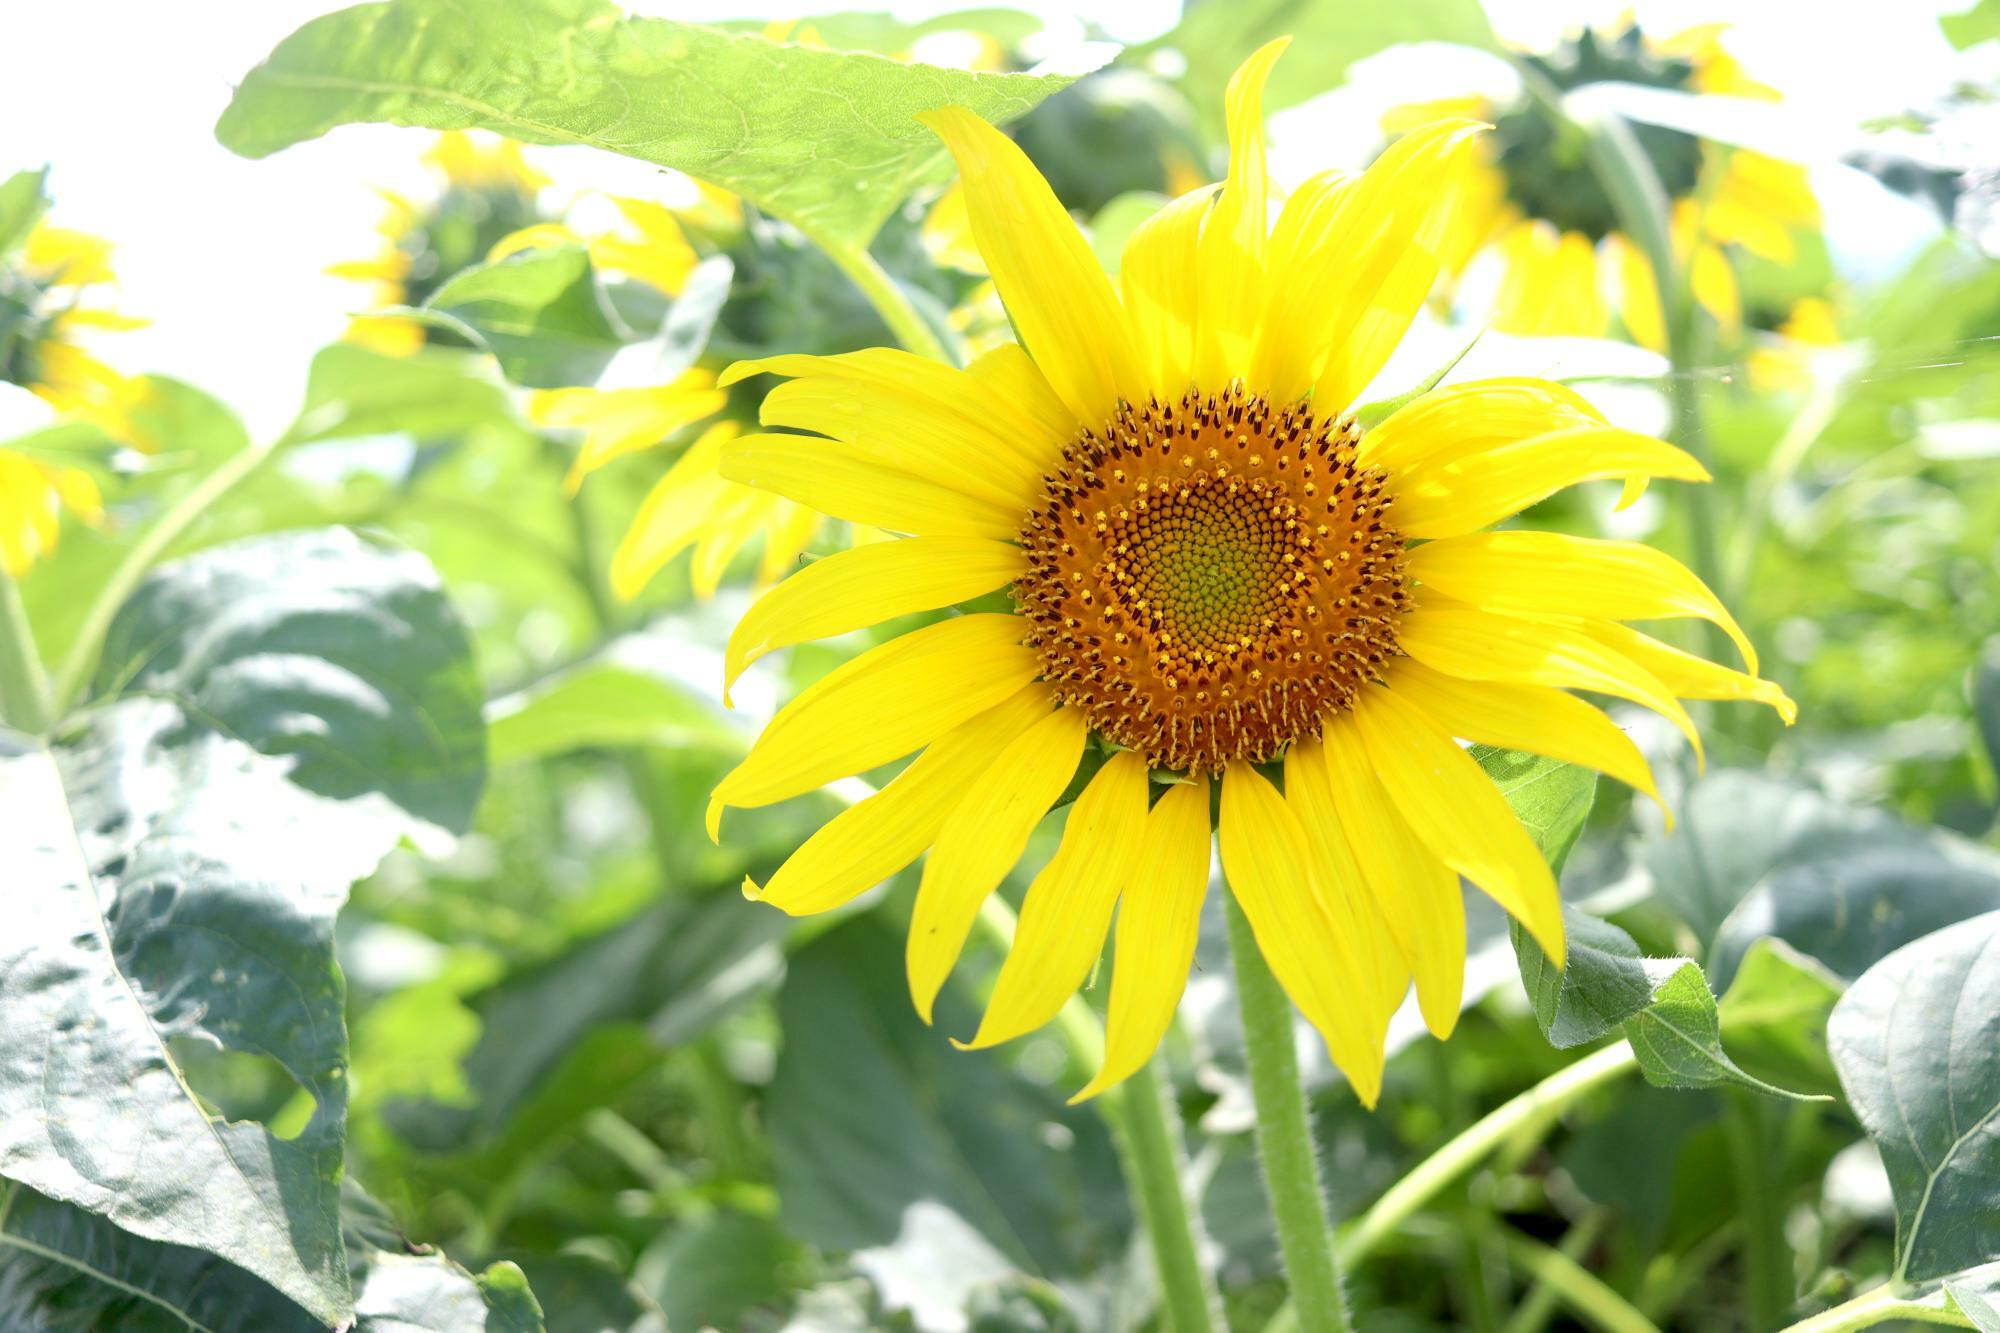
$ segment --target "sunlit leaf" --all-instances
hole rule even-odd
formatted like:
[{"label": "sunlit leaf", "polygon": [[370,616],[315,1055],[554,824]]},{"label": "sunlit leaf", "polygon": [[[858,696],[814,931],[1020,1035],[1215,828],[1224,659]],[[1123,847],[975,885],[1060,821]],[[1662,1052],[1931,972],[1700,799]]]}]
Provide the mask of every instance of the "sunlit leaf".
[{"label": "sunlit leaf", "polygon": [[448,278],[427,300],[424,311],[447,316],[497,358],[504,374],[515,383],[540,389],[593,383],[629,339],[613,324],[608,300],[585,249],[575,246],[532,250],[468,268]]},{"label": "sunlit leaf", "polygon": [[293,444],[325,439],[405,434],[421,439],[458,434],[480,425],[516,420],[504,389],[477,354],[429,347],[409,356],[391,356],[351,343],[335,343],[321,350],[313,359],[304,406],[287,435]]},{"label": "sunlit leaf", "polygon": [[731,191],[831,246],[861,247],[918,184],[942,179],[948,170],[942,147],[914,117],[937,106],[959,104],[994,122],[1008,121],[1071,81],[1059,75],[969,73],[799,46],[662,19],[630,17],[604,0],[531,0],[525,3],[463,3],[458,0],[390,0],[348,8],[305,24],[244,78],[216,128],[222,143],[245,156],[263,156],[346,123],[379,121],[438,129],[485,128],[535,143],[589,145],[683,171]]},{"label": "sunlit leaf", "polygon": [[1944,1276],[2000,1258],[2000,911],[1948,926],[1894,952],[1863,974],[1834,1009],[1830,1025],[1831,1052],[1853,1109],[1880,1150],[1897,1203],[1897,1277],[1914,1282]]},{"label": "sunlit leaf", "polygon": [[7,257],[26,237],[47,207],[45,188],[48,170],[44,168],[16,172],[0,184],[0,259]]},{"label": "sunlit leaf", "polygon": [[1826,1028],[1831,1011],[1844,989],[1844,983],[1813,959],[1800,954],[1779,939],[1766,939],[1753,944],[1719,1002],[1719,1017],[1735,1059],[1749,1072],[1782,1086],[1826,1093],[1837,1091],[1837,1079],[1827,1051]]},{"label": "sunlit leaf", "polygon": [[489,711],[492,760],[495,764],[536,759],[585,748],[655,745],[676,748],[696,746],[728,751],[742,748],[746,738],[713,704],[674,680],[631,666],[604,661],[586,664],[495,702]]},{"label": "sunlit leaf", "polygon": [[1597,775],[1589,769],[1541,756],[1477,745],[1470,752],[1493,780],[1550,865],[1559,873],[1594,804]]}]

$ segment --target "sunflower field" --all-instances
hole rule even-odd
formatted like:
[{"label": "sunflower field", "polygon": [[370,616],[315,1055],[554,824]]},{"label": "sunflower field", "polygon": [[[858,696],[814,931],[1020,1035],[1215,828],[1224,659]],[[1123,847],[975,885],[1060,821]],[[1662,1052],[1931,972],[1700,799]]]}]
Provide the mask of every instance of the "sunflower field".
[{"label": "sunflower field", "polygon": [[1679,0],[1173,0],[957,7],[520,0],[264,0],[188,7],[74,0],[0,23],[0,1333],[1555,1333],[1817,1333],[1931,1326],[2000,1332],[2000,0],[1855,6]]}]

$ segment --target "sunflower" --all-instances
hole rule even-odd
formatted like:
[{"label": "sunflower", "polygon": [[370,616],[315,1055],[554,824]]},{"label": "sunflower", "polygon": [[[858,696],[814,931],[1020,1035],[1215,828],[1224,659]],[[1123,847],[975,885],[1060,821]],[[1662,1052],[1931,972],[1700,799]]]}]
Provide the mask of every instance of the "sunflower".
[{"label": "sunflower", "polygon": [[[764,423],[814,432],[750,435],[723,445],[722,475],[905,536],[814,561],[755,602],[728,642],[727,679],[772,650],[1008,590],[1008,609],[957,613],[879,645],[826,675],[781,709],[710,800],[712,837],[727,806],[761,807],[922,751],[888,783],[822,827],[750,896],[797,915],[832,909],[927,854],[908,935],[907,982],[926,1021],[982,905],[1089,761],[1056,852],[1028,887],[1017,936],[972,1046],[1002,1042],[1048,1021],[1090,973],[1117,913],[1105,1065],[1079,1098],[1113,1085],[1146,1061],[1170,1021],[1187,976],[1210,862],[1211,798],[1218,786],[1221,866],[1267,960],[1365,1103],[1379,1096],[1386,1022],[1412,979],[1431,1030],[1448,1034],[1459,1010],[1465,948],[1459,875],[1490,894],[1560,961],[1564,934],[1551,871],[1495,786],[1454,738],[1538,752],[1596,768],[1655,795],[1647,764],[1627,736],[1571,689],[1626,699],[1661,713],[1699,743],[1682,698],[1752,699],[1792,713],[1728,613],[1686,568],[1643,545],[1489,527],[1563,487],[1597,478],[1706,480],[1698,461],[1666,442],[1614,427],[1572,390],[1533,378],[1469,382],[1427,393],[1363,433],[1348,409],[1403,335],[1436,275],[1453,181],[1481,125],[1446,121],[1404,136],[1358,179],[1330,173],[1305,182],[1269,229],[1260,95],[1282,41],[1247,60],[1227,89],[1231,160],[1226,183],[1181,196],[1132,235],[1116,289],[1048,186],[1011,142],[964,108],[924,116],[958,161],[977,240],[1023,339],[958,370],[892,350],[768,358],[727,372],[790,375],[765,398]],[[1750,672],[1710,663],[1620,622],[1686,615],[1716,622],[1739,644]]]},{"label": "sunflower", "polygon": [[[549,179],[526,162],[519,144],[497,136],[451,131],[442,133],[423,159],[442,183],[435,199],[420,202],[387,190],[380,191],[387,207],[377,227],[381,245],[371,257],[329,265],[327,274],[368,285],[370,310],[419,305],[446,279],[468,265],[484,260],[499,241],[542,221],[537,199]],[[408,355],[424,345],[430,335],[423,324],[390,314],[363,314],[351,320],[345,338],[392,355]]]},{"label": "sunflower", "polygon": [[[1604,335],[1617,319],[1636,342],[1661,350],[1665,337],[1650,261],[1620,229],[1614,206],[1587,162],[1582,142],[1523,96],[1504,106],[1476,96],[1399,107],[1384,120],[1392,130],[1451,112],[1492,121],[1496,129],[1475,151],[1475,165],[1457,184],[1457,209],[1442,244],[1443,272],[1454,280],[1480,255],[1489,255],[1499,274],[1490,323],[1499,331],[1529,335]],[[1790,264],[1796,255],[1795,229],[1817,227],[1821,215],[1802,167],[1747,150],[1725,148],[1665,127],[1639,124],[1633,128],[1672,203],[1669,235],[1699,303],[1731,331],[1742,324],[1742,301],[1726,247],[1734,246],[1778,264]],[[1778,93],[1748,78],[1722,44],[1723,25],[1705,25],[1656,42],[1630,24],[1608,38],[1586,28],[1552,54],[1524,56],[1524,63],[1559,92],[1608,81],[1772,101]]]}]

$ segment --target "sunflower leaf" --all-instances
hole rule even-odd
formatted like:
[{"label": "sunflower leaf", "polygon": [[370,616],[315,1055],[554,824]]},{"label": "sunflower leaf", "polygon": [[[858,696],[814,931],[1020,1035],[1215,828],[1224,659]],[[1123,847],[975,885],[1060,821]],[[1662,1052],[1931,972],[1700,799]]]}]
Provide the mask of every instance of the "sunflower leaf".
[{"label": "sunflower leaf", "polygon": [[[325,1324],[338,1324],[355,1310],[340,1227],[347,1060],[342,981],[333,961],[332,920],[346,893],[401,838],[464,828],[483,776],[484,739],[468,640],[424,561],[337,532],[296,534],[222,547],[158,571],[119,613],[108,634],[95,705],[57,738],[0,753],[0,841],[16,859],[9,933],[0,948],[0,1174],[36,1195],[98,1215],[133,1237],[215,1255],[265,1282]],[[264,1058],[295,1080],[311,1107],[302,1129],[287,1138],[252,1120],[222,1120],[201,1099],[180,1051],[188,1041]],[[189,1260],[161,1267],[162,1284],[186,1277]]]},{"label": "sunflower leaf", "polygon": [[443,315],[473,332],[479,346],[494,354],[509,381],[535,389],[592,383],[629,340],[614,323],[607,297],[586,251],[578,245],[523,252],[463,270],[444,281],[425,303],[424,312]]},{"label": "sunflower leaf", "polygon": [[1916,1283],[2000,1260],[2000,912],[1991,912],[1939,930],[1890,954],[1861,976],[1833,1010],[1829,1028],[1831,1052],[1850,1105],[1881,1152],[1895,1201],[1897,1218],[1896,1279]]},{"label": "sunflower leaf", "polygon": [[996,123],[1014,118],[1073,80],[1061,75],[973,73],[785,44],[675,21],[628,16],[605,0],[386,0],[328,14],[299,28],[244,78],[216,127],[224,146],[257,158],[351,122],[383,122],[436,129],[484,128],[532,143],[588,145],[679,170],[733,192],[831,248],[860,249],[910,192],[949,173],[943,146],[914,117],[943,105],[959,104]]}]

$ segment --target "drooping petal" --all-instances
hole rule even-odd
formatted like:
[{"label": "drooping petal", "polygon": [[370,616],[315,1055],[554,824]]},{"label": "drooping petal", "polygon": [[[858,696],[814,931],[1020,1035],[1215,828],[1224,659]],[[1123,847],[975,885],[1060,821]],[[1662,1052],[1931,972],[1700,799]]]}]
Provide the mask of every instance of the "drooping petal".
[{"label": "drooping petal", "polygon": [[1022,643],[1019,617],[996,613],[953,617],[902,635],[849,661],[814,683],[776,714],[744,760],[714,789],[708,813],[709,832],[715,838],[724,806],[753,807],[774,803],[901,757],[1009,697],[1038,674],[1038,661]]},{"label": "drooping petal", "polygon": [[780,867],[761,890],[746,879],[745,895],[799,916],[832,910],[903,869],[936,840],[944,821],[1001,750],[1054,710],[1046,688],[1029,684],[1001,703],[940,736],[881,790],[843,811],[817,830]]},{"label": "drooping petal", "polygon": [[1636,744],[1596,706],[1549,686],[1464,679],[1445,675],[1408,657],[1391,662],[1385,672],[1387,687],[1428,715],[1444,731],[1464,740],[1538,754],[1587,767],[1616,778],[1653,799],[1666,812],[1648,763]]},{"label": "drooping petal", "polygon": [[1552,620],[1510,616],[1431,596],[1405,618],[1398,630],[1398,644],[1415,660],[1451,677],[1592,691],[1635,702],[1664,716],[1685,734],[1698,757],[1702,754],[1701,740],[1690,716],[1666,684],[1631,658],[1610,648],[1579,626]]},{"label": "drooping petal", "polygon": [[732,491],[756,494],[723,479],[718,469],[724,445],[736,436],[737,428],[733,422],[721,422],[703,432],[682,454],[650,490],[612,557],[610,577],[614,595],[629,601],[678,554],[700,540]]},{"label": "drooping petal", "polygon": [[1217,187],[1211,184],[1179,197],[1141,224],[1128,241],[1120,263],[1120,284],[1145,376],[1154,395],[1164,402],[1174,402],[1193,384],[1195,335],[1201,307],[1197,242]]},{"label": "drooping petal", "polygon": [[740,437],[722,449],[720,470],[722,477],[786,497],[835,517],[890,530],[924,536],[963,536],[1007,539],[1016,536],[1024,517],[1020,510],[915,476],[855,446],[838,441],[796,435],[760,434]]},{"label": "drooping petal", "polygon": [[970,537],[918,537],[857,547],[809,563],[752,604],[731,634],[725,656],[725,692],[749,665],[766,654],[791,645],[848,632],[916,612],[949,606],[1007,585],[1023,565],[1022,552],[1010,543]]},{"label": "drooping petal", "polygon": [[1234,73],[1226,89],[1225,112],[1230,151],[1228,175],[1201,230],[1197,246],[1199,302],[1195,341],[1194,380],[1211,388],[1229,383],[1246,365],[1261,313],[1269,224],[1269,189],[1263,129],[1262,94],[1272,68],[1291,40],[1281,36],[1255,51]]},{"label": "drooping petal", "polygon": [[567,388],[540,390],[529,397],[529,418],[540,427],[580,430],[583,441],[564,483],[567,491],[574,494],[584,477],[618,457],[652,447],[680,429],[720,411],[727,400],[708,371],[690,370],[668,385],[618,390]]},{"label": "drooping petal", "polygon": [[1796,720],[1797,706],[1775,682],[1760,679],[1673,647],[1630,627],[1599,621],[1581,626],[1584,633],[1626,658],[1657,679],[1678,698],[1709,699],[1756,702],[1772,707],[1788,726]]},{"label": "drooping petal", "polygon": [[1665,553],[1636,542],[1594,539],[1553,532],[1519,530],[1477,533],[1426,542],[1407,553],[1405,569],[1412,578],[1454,599],[1503,612],[1622,620],[1693,617],[1712,622],[1731,637],[1752,674],[1758,669],[1754,646],[1714,593],[1692,572]]},{"label": "drooping petal", "polygon": [[918,117],[941,138],[958,163],[975,238],[1020,337],[1056,391],[1080,421],[1095,426],[1110,419],[1120,399],[1143,401],[1143,381],[1124,315],[1106,275],[1076,225],[1024,153],[995,128],[964,107],[945,107]]},{"label": "drooping petal", "polygon": [[1559,968],[1566,957],[1559,893],[1550,867],[1498,789],[1474,760],[1419,710],[1399,698],[1391,689],[1363,689],[1352,714],[1378,776],[1412,829],[1438,857],[1494,899],[1523,925]]},{"label": "drooping petal", "polygon": [[1071,805],[1058,851],[1030,885],[1023,903],[1017,933],[979,1028],[968,1049],[994,1045],[1039,1027],[1055,1015],[1088,977],[1100,955],[1118,896],[1130,883],[1147,822],[1148,767],[1138,755],[1127,750],[1109,759]]},{"label": "drooping petal", "polygon": [[1271,784],[1247,762],[1231,761],[1223,780],[1219,845],[1227,881],[1251,926],[1258,949],[1289,996],[1321,1034],[1333,1062],[1346,1075],[1363,1104],[1372,1108],[1379,1096],[1385,1052],[1383,1032],[1369,1021],[1365,1002],[1377,973],[1360,954],[1359,931],[1340,927],[1322,894],[1314,891],[1311,849],[1294,813]]},{"label": "drooping petal", "polygon": [[1455,536],[1487,527],[1573,484],[1609,478],[1660,477],[1696,482],[1710,480],[1709,473],[1687,452],[1653,437],[1605,425],[1589,425],[1560,430],[1438,463],[1421,464],[1389,479],[1395,525],[1404,535],[1431,538]]},{"label": "drooping petal", "polygon": [[906,946],[906,967],[914,1005],[925,1022],[930,1023],[935,999],[958,958],[982,904],[1021,855],[1032,832],[1074,775],[1089,728],[1081,709],[1063,708],[1040,720],[991,757],[986,768],[964,788],[963,799],[945,820],[926,862],[915,903]]},{"label": "drooping petal", "polygon": [[[1434,278],[1445,235],[1450,187],[1470,136],[1482,128],[1476,121],[1442,121],[1408,134],[1389,147],[1350,187],[1327,185],[1318,206],[1296,214],[1297,243],[1273,250],[1293,252],[1279,280],[1270,283],[1247,382],[1282,404],[1312,390],[1317,407],[1329,418],[1350,406],[1363,374],[1371,378],[1416,311],[1407,294],[1419,285],[1405,264],[1428,265]],[[1369,336],[1365,347],[1353,341],[1365,323]]]},{"label": "drooping petal", "polygon": [[1170,786],[1148,814],[1136,862],[1118,906],[1113,977],[1107,1015],[1104,1062],[1094,1079],[1071,1100],[1073,1104],[1094,1096],[1129,1077],[1152,1057],[1173,1019],[1194,959],[1210,862],[1209,783],[1205,777]]},{"label": "drooping petal", "polygon": [[[1466,948],[1463,899],[1457,875],[1417,838],[1378,778],[1351,717],[1333,717],[1323,726],[1323,745],[1300,747],[1298,796],[1318,819],[1333,818],[1346,834],[1358,871],[1415,981],[1420,1008],[1428,1028],[1442,1039],[1454,1029],[1462,1003]],[[1287,761],[1288,799],[1293,793],[1293,764]]]}]

